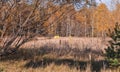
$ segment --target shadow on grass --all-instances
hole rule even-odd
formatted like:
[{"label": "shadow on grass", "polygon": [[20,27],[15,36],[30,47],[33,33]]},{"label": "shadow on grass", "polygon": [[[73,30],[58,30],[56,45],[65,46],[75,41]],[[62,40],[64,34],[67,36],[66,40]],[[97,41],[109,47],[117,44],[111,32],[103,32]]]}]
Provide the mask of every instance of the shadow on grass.
[{"label": "shadow on grass", "polygon": [[[103,55],[101,51],[95,51],[87,48],[83,50],[82,50],[78,48],[71,48],[68,46],[64,48],[53,48],[49,46],[46,45],[40,48],[22,48],[18,50],[18,51],[11,55],[4,57],[1,58],[1,61],[7,61],[11,60],[15,61],[24,60],[28,60],[28,61],[24,66],[24,67],[29,68],[45,67],[46,67],[53,63],[56,65],[66,65],[70,67],[71,68],[76,68],[81,70],[85,70],[88,66],[90,67],[92,72],[100,72],[101,69],[106,68],[107,68],[107,62],[103,60],[95,60],[95,58]],[[65,55],[66,56],[70,56],[73,58],[69,59],[65,58]],[[90,58],[91,56],[92,60],[89,60],[89,56]],[[58,58],[64,56],[64,58],[60,59],[62,58]],[[48,57],[44,57],[47,55],[48,55]],[[78,60],[81,58],[82,58],[82,60]],[[84,60],[84,59],[88,59],[88,60]],[[55,56],[57,57],[53,58]],[[52,57],[50,56],[54,56]]]},{"label": "shadow on grass", "polygon": [[61,65],[66,65],[70,67],[71,68],[75,68],[79,70],[83,70],[83,71],[87,69],[87,67],[91,67],[90,68],[91,71],[89,72],[99,72],[102,70],[100,69],[107,68],[109,67],[105,66],[106,65],[108,64],[103,60],[97,61],[85,62],[87,61],[81,61],[70,59],[56,59],[44,58],[44,59],[36,61],[32,60],[27,63],[26,63],[25,67],[28,68],[32,68],[43,67],[44,68],[50,65],[50,64]]}]

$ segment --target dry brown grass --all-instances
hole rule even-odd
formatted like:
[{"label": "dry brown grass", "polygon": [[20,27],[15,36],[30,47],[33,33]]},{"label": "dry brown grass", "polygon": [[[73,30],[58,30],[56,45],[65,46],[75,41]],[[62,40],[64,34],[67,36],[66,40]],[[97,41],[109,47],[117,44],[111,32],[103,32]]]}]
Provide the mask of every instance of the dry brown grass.
[{"label": "dry brown grass", "polygon": [[62,48],[67,46],[68,45],[72,48],[79,48],[80,49],[89,48],[93,50],[104,50],[105,47],[106,49],[106,45],[107,45],[109,40],[112,40],[109,38],[103,38],[105,39],[101,38],[96,38],[98,37],[95,38],[91,37],[93,38],[79,37],[66,37],[54,38],[40,37],[36,37],[35,39],[29,42],[28,42],[21,47],[24,48],[39,48],[45,45],[49,46],[53,48]]},{"label": "dry brown grass", "polygon": [[[76,37],[67,37],[53,38],[49,39],[44,37],[42,38],[37,37],[37,38],[32,41],[28,42],[21,47],[22,48],[31,48],[36,49],[43,48],[50,53],[58,53],[53,55],[61,54],[60,53],[61,51],[63,55],[64,52],[64,55],[69,55],[70,57],[74,55],[74,58],[77,54],[77,58],[78,57],[82,58],[81,57],[89,58],[91,56],[89,55],[93,55],[91,57],[95,58],[93,59],[98,59],[98,60],[103,57],[104,56],[102,56],[104,52],[105,54],[105,47],[106,49],[108,45],[108,41],[111,39],[107,38],[103,39],[104,38],[90,38],[80,37],[82,38]],[[57,52],[54,52],[55,51]]]},{"label": "dry brown grass", "polygon": [[[63,38],[56,39],[38,38],[37,39],[27,43],[22,46],[17,52],[12,55],[10,55],[6,57],[2,57],[0,63],[0,72],[109,72],[112,70],[110,69],[109,68],[107,63],[104,59],[104,55],[103,53],[104,47],[106,47],[107,41],[105,39],[103,44],[103,40],[100,38]],[[117,71],[114,72],[119,72],[120,70],[118,69],[119,70],[113,69]]]},{"label": "dry brown grass", "polygon": [[[5,62],[5,63],[3,62],[2,63],[0,62],[0,68],[2,68],[4,72],[81,72],[75,68],[73,68],[71,69],[71,68],[69,68],[68,66],[65,66],[65,65],[60,65],[60,66],[56,65],[54,63],[47,66],[44,68],[43,67],[35,68],[35,69],[34,68],[29,68],[28,70],[27,68],[24,68],[24,66],[23,66],[25,64],[25,61],[19,61],[19,62]],[[1,65],[2,64],[2,65]],[[9,65],[9,66],[8,66]]]}]

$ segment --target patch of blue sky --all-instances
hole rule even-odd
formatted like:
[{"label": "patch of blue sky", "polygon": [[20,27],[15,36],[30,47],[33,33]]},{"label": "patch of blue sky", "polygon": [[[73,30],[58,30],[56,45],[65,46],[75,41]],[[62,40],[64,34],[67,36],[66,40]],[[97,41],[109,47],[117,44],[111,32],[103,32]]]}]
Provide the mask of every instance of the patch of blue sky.
[{"label": "patch of blue sky", "polygon": [[[96,0],[97,5],[99,5],[101,3],[105,3],[106,5],[109,10],[113,10],[115,7],[116,6],[111,3],[115,1],[111,0]],[[76,11],[79,11],[84,5],[84,1],[82,4],[78,3],[75,3],[74,6]],[[88,5],[88,7],[89,7],[89,6]]]},{"label": "patch of blue sky", "polygon": [[74,7],[76,11],[79,11],[82,7],[83,9],[83,7],[85,3],[74,3]]}]

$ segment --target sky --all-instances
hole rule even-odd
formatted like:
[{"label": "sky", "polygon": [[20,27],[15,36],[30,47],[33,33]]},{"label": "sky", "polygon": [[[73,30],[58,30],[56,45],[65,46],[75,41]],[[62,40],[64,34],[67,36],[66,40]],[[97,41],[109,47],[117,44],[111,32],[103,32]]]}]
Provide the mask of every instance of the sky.
[{"label": "sky", "polygon": [[110,4],[112,0],[97,0],[97,2],[101,3],[102,2],[108,5]]},{"label": "sky", "polygon": [[[110,6],[113,4],[111,4],[113,0],[96,0],[97,4],[99,5],[101,3],[105,3],[106,5],[109,10],[113,10],[113,6]],[[77,3],[73,6],[76,8],[74,9],[78,11],[82,8],[82,4],[81,6],[78,2],[78,5]],[[83,4],[83,6],[84,6],[84,5]]]}]

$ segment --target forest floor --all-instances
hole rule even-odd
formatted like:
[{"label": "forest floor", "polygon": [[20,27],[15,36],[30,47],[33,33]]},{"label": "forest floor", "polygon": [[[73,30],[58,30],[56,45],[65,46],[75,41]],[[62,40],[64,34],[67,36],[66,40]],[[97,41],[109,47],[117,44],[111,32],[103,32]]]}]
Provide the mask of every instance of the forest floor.
[{"label": "forest floor", "polygon": [[28,42],[22,46],[21,47],[17,52],[13,54],[6,57],[2,57],[0,60],[0,72],[110,72],[111,70],[116,72],[120,72],[120,69],[111,69],[108,67],[108,63],[105,61],[104,54],[104,49],[107,48],[108,43],[107,42],[111,39],[105,38],[107,39],[97,38],[86,38],[68,37],[58,37],[52,38],[36,37],[35,39],[29,42]]}]

